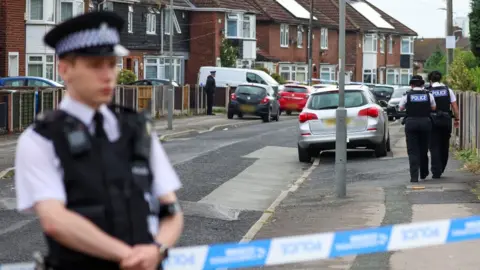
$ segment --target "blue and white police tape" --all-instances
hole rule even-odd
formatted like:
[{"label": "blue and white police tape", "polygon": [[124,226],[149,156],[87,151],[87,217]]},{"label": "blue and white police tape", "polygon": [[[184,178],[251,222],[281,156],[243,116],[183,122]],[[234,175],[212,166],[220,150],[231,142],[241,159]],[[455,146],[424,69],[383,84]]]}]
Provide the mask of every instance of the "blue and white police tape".
[{"label": "blue and white police tape", "polygon": [[[465,241],[480,239],[480,216],[471,216],[473,217],[394,225],[354,230],[295,236],[284,237],[253,241],[244,243],[232,243],[176,248],[170,251],[168,260],[164,264],[165,270],[187,270],[228,269],[254,267],[285,264],[347,256],[374,253],[378,253],[422,247],[440,245]],[[33,264],[8,264],[0,266],[0,270],[33,270]]]}]

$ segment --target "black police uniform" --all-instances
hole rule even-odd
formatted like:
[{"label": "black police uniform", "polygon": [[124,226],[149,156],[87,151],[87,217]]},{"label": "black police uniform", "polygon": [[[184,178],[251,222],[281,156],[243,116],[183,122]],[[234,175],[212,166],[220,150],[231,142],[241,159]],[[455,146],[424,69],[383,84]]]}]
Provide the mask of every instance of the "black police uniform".
[{"label": "black police uniform", "polygon": [[[156,244],[149,229],[148,218],[156,214],[160,219],[179,210],[178,204],[159,206],[158,200],[147,201],[145,195],[151,193],[152,175],[149,165],[151,138],[149,131],[151,125],[149,116],[124,108],[109,106],[110,110],[117,116],[121,137],[113,143],[108,140],[104,131],[102,113],[95,113],[96,132],[95,136],[90,135],[88,128],[77,118],[61,110],[43,114],[35,123],[35,131],[52,142],[64,172],[64,184],[67,198],[66,208],[86,218],[108,234],[130,245],[141,244]],[[68,20],[52,29],[44,38],[45,43],[55,48],[59,57],[67,55],[111,56],[122,56],[129,51],[119,45],[119,33],[124,24],[124,19],[112,12],[91,12]],[[103,270],[120,269],[118,264],[75,251],[47,236],[49,252],[46,261],[48,267],[57,270],[101,269]]]},{"label": "black police uniform", "polygon": [[431,160],[431,171],[434,178],[439,178],[445,169],[448,161],[449,153],[449,143],[452,130],[451,105],[450,92],[448,86],[437,86],[430,89],[431,94],[434,96],[436,103],[436,111],[433,117],[433,125],[430,144]]},{"label": "black police uniform", "polygon": [[430,116],[431,111],[430,96],[428,92],[424,90],[413,90],[406,93],[407,102],[405,106],[406,108],[405,131],[406,135],[407,150],[409,159],[411,182],[418,182],[419,172],[420,169],[420,177],[425,178],[428,174],[428,148],[432,126]]}]

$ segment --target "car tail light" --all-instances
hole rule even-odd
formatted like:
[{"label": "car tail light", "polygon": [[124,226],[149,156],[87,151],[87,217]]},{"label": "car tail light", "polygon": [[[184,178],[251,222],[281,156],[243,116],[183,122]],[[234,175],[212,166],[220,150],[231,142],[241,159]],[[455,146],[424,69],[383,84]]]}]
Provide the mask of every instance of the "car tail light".
[{"label": "car tail light", "polygon": [[317,120],[318,118],[316,114],[307,112],[302,112],[299,116],[299,121],[300,123],[304,123],[311,120]]},{"label": "car tail light", "polygon": [[231,100],[236,100],[236,95],[237,94],[233,93],[231,95]]},{"label": "car tail light", "polygon": [[303,97],[306,99],[308,99],[310,95],[308,94]]},{"label": "car tail light", "polygon": [[268,97],[266,97],[262,99],[261,103],[263,104],[267,104],[269,101]]},{"label": "car tail light", "polygon": [[374,118],[377,118],[379,115],[379,111],[378,109],[374,107],[369,107],[371,108],[366,108],[359,111],[358,116],[366,116]]}]

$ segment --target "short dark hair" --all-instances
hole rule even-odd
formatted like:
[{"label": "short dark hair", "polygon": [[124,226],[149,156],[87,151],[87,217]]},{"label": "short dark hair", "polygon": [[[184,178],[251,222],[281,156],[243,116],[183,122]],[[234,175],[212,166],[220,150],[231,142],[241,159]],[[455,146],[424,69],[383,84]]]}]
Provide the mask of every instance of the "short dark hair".
[{"label": "short dark hair", "polygon": [[413,75],[411,79],[409,84],[414,86],[415,87],[422,87],[425,83],[425,81],[424,81],[422,76],[418,75]]},{"label": "short dark hair", "polygon": [[442,76],[441,72],[435,70],[435,71],[430,72],[428,75],[428,80],[432,82],[440,82],[442,78]]}]

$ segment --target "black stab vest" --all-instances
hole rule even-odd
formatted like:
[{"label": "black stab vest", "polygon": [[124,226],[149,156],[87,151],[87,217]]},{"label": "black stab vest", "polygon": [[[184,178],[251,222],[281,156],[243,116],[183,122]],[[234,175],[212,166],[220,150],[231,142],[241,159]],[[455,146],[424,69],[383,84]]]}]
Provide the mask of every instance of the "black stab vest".
[{"label": "black stab vest", "polygon": [[429,117],[431,112],[430,97],[429,93],[424,90],[412,90],[407,93],[406,113],[407,117]]},{"label": "black stab vest", "polygon": [[451,111],[450,107],[451,103],[449,90],[448,87],[444,86],[440,86],[436,87],[432,87],[430,90],[431,94],[435,97],[436,107],[437,111],[441,111],[447,113]]},{"label": "black stab vest", "polygon": [[[148,243],[153,243],[153,237],[149,231],[147,218],[151,212],[144,195],[147,189],[151,190],[152,177],[150,168],[147,177],[135,178],[132,172],[132,164],[136,161],[134,157],[134,141],[138,140],[137,131],[145,127],[138,126],[139,113],[123,111],[115,113],[118,119],[121,137],[115,142],[101,141],[88,134],[88,129],[80,120],[62,111],[58,110],[48,113],[43,120],[36,123],[34,129],[39,134],[52,141],[64,172],[64,183],[67,195],[66,208],[88,219],[106,233],[130,245]],[[114,269],[119,269],[119,264],[95,258],[91,256],[77,252],[63,246],[50,237],[46,236],[49,252],[47,262],[54,269],[68,270],[93,269],[105,270]],[[72,124],[78,129],[83,129],[87,132],[91,145],[90,150],[80,155],[73,155],[70,150],[65,127]]]}]

